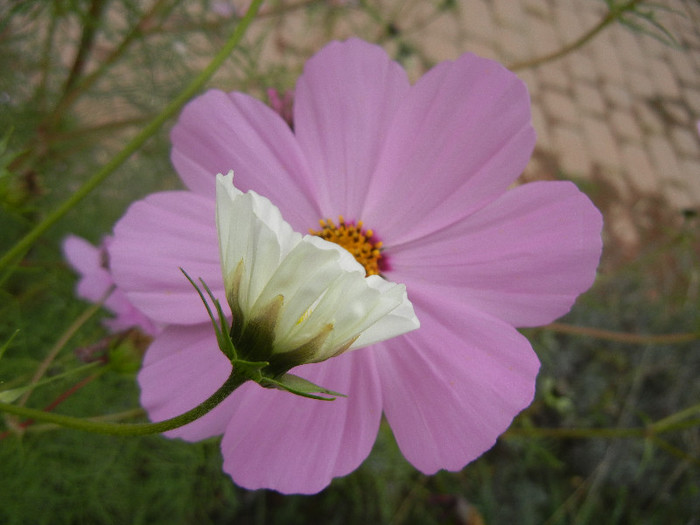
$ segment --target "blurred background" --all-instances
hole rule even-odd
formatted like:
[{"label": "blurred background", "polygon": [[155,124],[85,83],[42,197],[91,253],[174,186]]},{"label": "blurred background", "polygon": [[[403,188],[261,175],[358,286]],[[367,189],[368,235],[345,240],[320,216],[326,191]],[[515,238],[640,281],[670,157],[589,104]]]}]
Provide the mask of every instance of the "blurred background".
[{"label": "blurred background", "polygon": [[[403,459],[386,424],[368,460],[355,472],[314,496],[283,496],[275,492],[239,490],[222,471],[218,439],[192,445],[155,436],[140,438],[98,436],[0,416],[0,523],[242,523],[376,523],[535,524],[700,523],[700,263],[700,136],[700,3],[696,0],[625,1],[619,0],[267,0],[238,47],[207,86],[246,92],[267,102],[267,90],[291,91],[305,61],[330,40],[357,36],[383,46],[416,79],[436,63],[470,52],[498,60],[528,83],[539,142],[521,181],[569,179],[590,196],[605,216],[604,253],[596,284],[559,323],[525,331],[542,362],[535,400],[491,451],[459,472],[424,476]],[[243,1],[121,0],[0,1],[0,254],[5,252],[103,166],[199,73],[230,35],[249,4]],[[124,364],[68,375],[32,392],[28,405],[78,415],[115,413],[138,418],[138,390],[134,377],[143,343],[136,335],[109,336],[99,321],[107,315],[73,296],[76,277],[61,255],[61,241],[72,232],[97,244],[132,201],[154,191],[181,187],[169,161],[171,119],[85,200],[42,236],[16,267],[0,273],[0,392],[26,384],[43,365],[47,377],[60,376],[105,353]]]}]

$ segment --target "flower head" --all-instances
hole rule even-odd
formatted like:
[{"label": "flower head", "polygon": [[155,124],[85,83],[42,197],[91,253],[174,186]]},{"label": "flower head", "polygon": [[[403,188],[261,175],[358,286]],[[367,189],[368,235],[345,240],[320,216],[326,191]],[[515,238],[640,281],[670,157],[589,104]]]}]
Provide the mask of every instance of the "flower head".
[{"label": "flower head", "polygon": [[283,219],[278,209],[265,198],[252,191],[244,194],[233,186],[233,171],[226,176],[218,174],[216,217],[223,277],[227,301],[232,314],[230,336],[235,350],[241,358],[251,361],[266,361],[270,363],[266,372],[275,377],[300,364],[320,362],[345,352],[405,333],[419,326],[403,285],[390,283],[378,276],[365,277],[365,270],[348,251],[335,244],[310,235],[303,236],[293,230]]},{"label": "flower head", "polygon": [[[193,441],[221,434],[225,470],[243,487],[309,493],[319,491],[335,477],[350,473],[368,456],[384,413],[404,456],[423,473],[460,469],[492,446],[516,414],[532,402],[539,363],[528,341],[514,327],[543,325],[567,312],[577,297],[592,284],[601,251],[601,215],[571,182],[537,182],[509,188],[527,164],[535,141],[526,86],[500,64],[468,54],[436,66],[411,86],[404,70],[379,47],[356,39],[330,43],[307,63],[294,91],[294,131],[272,109],[245,94],[210,91],[188,103],[172,132],[172,161],[189,191],[153,195],[134,205],[117,225],[110,252],[115,282],[141,311],[168,326],[149,348],[139,378],[143,404],[152,419],[167,418],[194,406],[214,392],[230,371],[199,305],[176,267],[182,266],[211,285],[217,297],[224,294],[213,222],[216,174],[234,168],[238,187],[270,198],[294,230],[319,232],[319,219],[333,231],[323,238],[354,239],[339,230],[344,223],[366,233],[359,254],[380,251],[380,278],[403,283],[422,326],[417,330],[323,362],[295,367],[293,373],[348,394],[329,404],[245,385],[206,416],[169,434]],[[366,241],[383,244],[364,251]]]},{"label": "flower head", "polygon": [[112,333],[132,328],[137,328],[148,335],[155,335],[158,330],[157,326],[147,317],[132,305],[122,291],[114,288],[114,283],[109,270],[107,247],[111,241],[111,237],[105,237],[98,248],[87,241],[74,235],[70,235],[63,242],[63,250],[64,256],[70,265],[80,276],[76,289],[76,295],[81,298],[93,302],[104,301],[105,308],[114,314],[113,318],[105,319],[103,323]]}]

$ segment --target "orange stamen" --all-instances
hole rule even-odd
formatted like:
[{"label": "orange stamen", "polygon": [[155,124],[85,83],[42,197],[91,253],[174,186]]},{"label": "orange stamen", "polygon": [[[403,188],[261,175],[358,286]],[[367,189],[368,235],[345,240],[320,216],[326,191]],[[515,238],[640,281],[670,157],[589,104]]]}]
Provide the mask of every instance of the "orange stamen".
[{"label": "orange stamen", "polygon": [[310,229],[310,233],[341,246],[350,252],[360,264],[364,266],[367,275],[380,275],[380,265],[382,242],[371,240],[374,235],[373,229],[364,230],[362,221],[355,223],[345,221],[342,215],[338,218],[338,226],[330,219],[320,219],[321,231]]}]

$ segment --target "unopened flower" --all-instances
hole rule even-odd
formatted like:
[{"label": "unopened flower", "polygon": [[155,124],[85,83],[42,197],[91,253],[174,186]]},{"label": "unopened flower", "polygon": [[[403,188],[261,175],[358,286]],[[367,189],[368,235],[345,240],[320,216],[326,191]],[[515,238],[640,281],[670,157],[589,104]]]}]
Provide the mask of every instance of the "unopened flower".
[{"label": "unopened flower", "polygon": [[249,361],[269,362],[263,373],[275,379],[297,365],[324,361],[348,350],[362,347],[414,330],[419,326],[403,285],[391,283],[376,275],[365,277],[365,270],[348,251],[335,244],[310,235],[303,236],[293,230],[270,201],[252,191],[244,194],[233,186],[233,171],[226,176],[218,175],[216,216],[221,262],[227,301],[232,314],[230,337],[236,357]]},{"label": "unopened flower", "polygon": [[143,404],[154,421],[176,415],[207,399],[227,377],[226,359],[218,349],[209,323],[200,316],[201,306],[177,268],[181,266],[211,285],[215,296],[224,296],[214,222],[215,174],[235,170],[237,187],[269,197],[295,231],[311,231],[348,249],[366,268],[390,281],[404,283],[421,325],[419,330],[323,362],[295,367],[293,373],[348,395],[329,404],[244,384],[210,414],[169,434],[193,441],[222,434],[224,469],[243,487],[307,493],[318,492],[333,479],[353,471],[369,455],[384,413],[404,456],[426,475],[441,469],[457,470],[490,448],[520,410],[532,402],[539,363],[529,343],[514,327],[543,325],[567,312],[576,298],[592,284],[601,251],[601,215],[571,182],[536,182],[508,189],[524,169],[535,141],[526,86],[498,63],[467,54],[452,62],[442,62],[411,86],[404,70],[378,47],[355,39],[328,45],[307,63],[294,91],[294,131],[271,108],[245,94],[210,91],[188,103],[172,132],[174,164],[189,191],[154,195],[133,206],[117,226],[110,252],[115,282],[145,315],[169,325],[149,348],[139,378]]}]

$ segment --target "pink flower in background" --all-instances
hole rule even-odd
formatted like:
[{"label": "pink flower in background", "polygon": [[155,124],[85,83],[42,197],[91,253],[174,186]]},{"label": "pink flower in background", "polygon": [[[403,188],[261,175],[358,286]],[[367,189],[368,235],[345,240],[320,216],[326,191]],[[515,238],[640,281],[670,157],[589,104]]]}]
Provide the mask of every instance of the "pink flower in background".
[{"label": "pink flower in background", "polygon": [[104,307],[109,311],[114,314],[113,318],[106,319],[102,322],[110,331],[117,332],[133,328],[138,328],[148,335],[155,335],[158,330],[152,321],[132,305],[121,290],[115,288],[105,300],[105,294],[115,285],[109,271],[107,249],[111,241],[111,237],[105,237],[99,247],[95,247],[87,241],[71,234],[64,240],[62,248],[65,257],[71,266],[80,276],[76,289],[76,296],[94,303],[104,299]]},{"label": "pink flower in background", "polygon": [[371,450],[384,413],[405,458],[427,475],[441,469],[458,470],[490,448],[519,411],[532,402],[539,363],[528,341],[513,327],[544,325],[568,311],[578,295],[592,285],[601,250],[601,215],[571,182],[535,182],[508,190],[524,168],[535,144],[526,85],[497,63],[468,54],[452,62],[441,63],[411,86],[404,70],[379,47],[355,39],[328,45],[308,61],[295,89],[293,131],[274,110],[246,94],[210,91],[188,103],[172,133],[172,161],[189,191],[157,193],[133,205],[115,227],[115,240],[109,249],[115,282],[133,304],[155,321],[168,325],[149,348],[139,378],[143,404],[153,421],[184,413],[214,392],[227,377],[231,366],[219,350],[201,302],[177,267],[207,282],[217,297],[224,298],[214,213],[215,174],[234,169],[237,187],[269,197],[296,231],[314,231],[347,247],[369,269],[376,269],[390,281],[404,284],[422,327],[414,332],[319,363],[294,368],[294,373],[349,396],[327,404],[245,384],[207,416],[167,435],[194,441],[222,434],[224,468],[243,488],[270,488],[286,493],[314,493],[357,468]]}]

